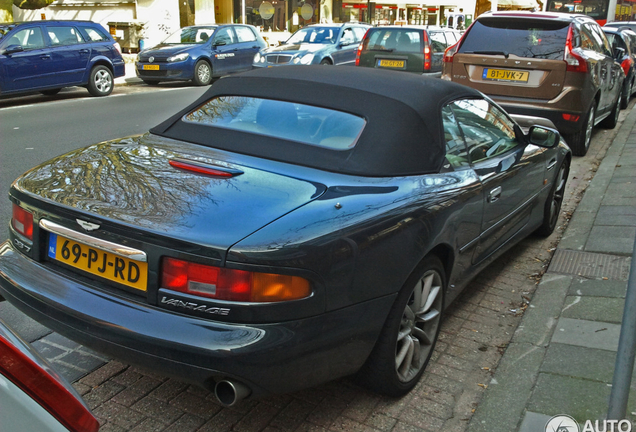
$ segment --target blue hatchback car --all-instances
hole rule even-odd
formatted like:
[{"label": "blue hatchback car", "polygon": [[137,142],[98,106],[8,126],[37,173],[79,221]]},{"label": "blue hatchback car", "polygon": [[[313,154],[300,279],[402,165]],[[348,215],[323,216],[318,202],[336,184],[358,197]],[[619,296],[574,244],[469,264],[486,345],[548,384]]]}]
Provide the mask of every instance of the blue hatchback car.
[{"label": "blue hatchback car", "polygon": [[35,21],[20,23],[0,23],[0,96],[18,94],[38,91],[46,95],[56,95],[63,87],[76,86],[85,86],[93,96],[106,96],[112,92],[115,78],[125,75],[124,62],[121,54],[116,47],[116,42],[102,26],[91,21]]},{"label": "blue hatchback car", "polygon": [[256,53],[268,45],[253,26],[238,24],[206,25],[185,27],[174,33],[157,46],[143,51],[139,53],[136,65],[137,75],[148,84],[156,84],[162,81],[192,81],[197,85],[209,85],[214,77],[220,76],[252,69],[252,61]]}]

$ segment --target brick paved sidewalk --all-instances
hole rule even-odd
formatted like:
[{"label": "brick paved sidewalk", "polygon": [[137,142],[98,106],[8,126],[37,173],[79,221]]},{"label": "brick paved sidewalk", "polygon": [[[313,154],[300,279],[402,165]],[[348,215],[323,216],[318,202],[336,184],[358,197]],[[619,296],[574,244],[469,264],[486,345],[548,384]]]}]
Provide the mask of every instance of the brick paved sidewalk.
[{"label": "brick paved sidewalk", "polygon": [[[221,407],[210,392],[112,360],[74,384],[102,423],[101,432],[141,431],[265,431],[423,431],[465,431],[487,388],[491,385],[493,374],[523,316],[544,273],[564,228],[562,224],[549,239],[528,238],[482,272],[460,298],[447,311],[435,353],[419,385],[408,395],[400,399],[386,398],[370,392],[345,379],[293,394],[242,402],[231,408]],[[571,171],[563,213],[570,216],[617,131],[595,132],[594,146],[582,164]]]}]

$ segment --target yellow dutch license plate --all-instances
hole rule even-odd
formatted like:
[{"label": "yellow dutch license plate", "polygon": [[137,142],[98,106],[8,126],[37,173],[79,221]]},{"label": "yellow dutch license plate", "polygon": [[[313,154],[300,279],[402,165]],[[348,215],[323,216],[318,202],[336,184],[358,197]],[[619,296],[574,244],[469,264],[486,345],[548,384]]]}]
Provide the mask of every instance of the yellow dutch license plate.
[{"label": "yellow dutch license plate", "polygon": [[527,83],[529,79],[529,71],[519,71],[500,69],[495,69],[485,68],[483,71],[482,78],[486,80]]},{"label": "yellow dutch license plate", "polygon": [[72,240],[56,234],[49,233],[48,256],[72,267],[105,279],[144,291],[147,289],[147,263],[126,258],[76,242]]},{"label": "yellow dutch license plate", "polygon": [[405,64],[405,60],[379,60],[378,62],[378,66],[380,67],[395,68],[404,68]]},{"label": "yellow dutch license plate", "polygon": [[143,70],[160,70],[160,66],[158,65],[143,65]]}]

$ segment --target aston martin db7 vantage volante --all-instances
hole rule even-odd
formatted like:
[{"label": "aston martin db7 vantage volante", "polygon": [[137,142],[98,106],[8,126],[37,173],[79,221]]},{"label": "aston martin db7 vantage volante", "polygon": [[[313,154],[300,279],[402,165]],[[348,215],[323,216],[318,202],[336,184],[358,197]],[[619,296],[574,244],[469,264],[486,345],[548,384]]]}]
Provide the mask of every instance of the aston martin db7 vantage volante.
[{"label": "aston martin db7 vantage volante", "polygon": [[415,386],[433,351],[444,309],[479,270],[531,232],[549,236],[557,223],[572,155],[555,130],[533,124],[524,129],[479,91],[450,82],[407,74],[396,80],[393,72],[368,68],[327,68],[315,65],[257,70],[219,80],[196,102],[144,135],[91,145],[46,162],[19,177],[9,190],[13,209],[9,240],[0,247],[0,295],[37,320],[68,337],[111,356],[214,389],[220,402],[231,405],[241,398],[292,391],[355,373],[364,384],[384,394],[401,395]]}]

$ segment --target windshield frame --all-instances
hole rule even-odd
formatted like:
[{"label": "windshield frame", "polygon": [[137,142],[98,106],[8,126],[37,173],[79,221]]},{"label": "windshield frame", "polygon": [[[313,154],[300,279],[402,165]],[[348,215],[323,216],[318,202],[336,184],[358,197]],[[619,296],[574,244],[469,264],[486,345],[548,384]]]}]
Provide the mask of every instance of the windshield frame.
[{"label": "windshield frame", "polygon": [[[214,34],[218,30],[218,25],[204,25],[202,26],[190,26],[179,29],[171,34],[163,40],[162,44],[167,45],[187,45],[194,44],[201,45],[206,43],[212,39]],[[200,30],[207,30],[208,39],[204,40],[197,40],[201,33]],[[184,33],[192,39],[192,41],[184,42],[182,36]]]},{"label": "windshield frame", "polygon": [[[306,27],[298,30],[284,43],[289,44],[335,44],[341,29],[339,27],[327,26],[319,26],[313,27]],[[333,35],[328,38],[317,37],[322,35],[319,34],[325,31],[333,31]]]}]

